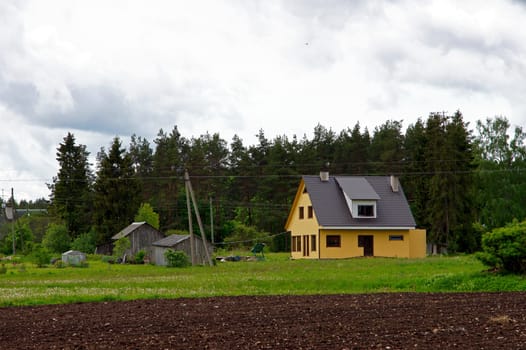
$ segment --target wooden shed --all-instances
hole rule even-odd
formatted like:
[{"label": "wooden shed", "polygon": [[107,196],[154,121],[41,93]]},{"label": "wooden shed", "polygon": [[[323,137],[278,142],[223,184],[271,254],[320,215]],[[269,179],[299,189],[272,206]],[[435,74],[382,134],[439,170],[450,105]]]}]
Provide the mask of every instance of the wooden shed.
[{"label": "wooden shed", "polygon": [[[177,251],[182,251],[187,254],[190,259],[191,256],[190,235],[183,235],[173,234],[157,241],[152,244],[152,254],[150,255],[151,261],[157,265],[167,266],[167,262],[165,258],[164,253],[169,249]],[[196,245],[196,254],[198,263],[207,264],[207,259],[202,240],[199,236],[194,236]],[[209,254],[213,254],[213,247],[208,241],[207,244]]]},{"label": "wooden shed", "polygon": [[141,250],[145,251],[148,256],[152,256],[152,243],[160,240],[165,237],[165,235],[146,222],[134,222],[112,237],[114,241],[124,237],[128,237],[130,239],[131,247],[124,253],[128,256],[133,256]]}]

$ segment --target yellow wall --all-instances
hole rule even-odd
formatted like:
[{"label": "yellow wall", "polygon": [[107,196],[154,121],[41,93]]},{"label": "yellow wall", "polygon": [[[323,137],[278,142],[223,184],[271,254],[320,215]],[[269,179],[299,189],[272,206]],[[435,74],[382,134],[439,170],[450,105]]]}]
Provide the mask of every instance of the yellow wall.
[{"label": "yellow wall", "polygon": [[[348,231],[344,230],[320,230],[320,258],[347,258],[352,257],[363,256],[363,248],[358,247],[358,242],[357,235]],[[326,239],[327,235],[341,235],[341,247],[326,247]]]},{"label": "yellow wall", "polygon": [[410,232],[411,236],[410,247],[410,258],[422,258],[426,257],[426,230],[420,229],[415,229]]},{"label": "yellow wall", "polygon": [[[304,184],[302,183],[298,192],[295,205],[292,210],[289,222],[286,228],[290,232],[292,237],[299,236],[301,241],[301,251],[297,252],[291,252],[291,257],[295,259],[302,258],[306,258],[315,259],[319,258],[319,250],[320,244],[318,232],[319,225],[314,212],[313,218],[308,218],[308,207],[312,205],[312,203],[308,194],[309,193],[303,193]],[[309,255],[305,257],[303,252],[304,248],[303,236],[316,235],[316,250],[314,251],[309,243]],[[299,219],[299,207],[304,207],[304,219]]]},{"label": "yellow wall", "polygon": [[[426,243],[425,230],[320,230],[320,258],[347,258],[364,256],[363,247],[358,247],[358,235],[373,235],[373,256],[384,257],[419,258],[426,256]],[[341,243],[341,247],[326,247],[326,235],[340,235]],[[389,240],[389,235],[403,235],[403,240],[399,241]]]}]

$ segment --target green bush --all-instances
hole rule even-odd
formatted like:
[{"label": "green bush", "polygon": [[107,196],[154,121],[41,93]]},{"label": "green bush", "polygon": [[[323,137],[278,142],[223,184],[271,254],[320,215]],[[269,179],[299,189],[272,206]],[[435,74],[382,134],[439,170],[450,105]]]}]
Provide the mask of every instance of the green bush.
[{"label": "green bush", "polygon": [[50,263],[51,255],[47,249],[47,248],[38,244],[36,244],[31,255],[31,259],[37,266],[38,267],[44,267],[48,264]]},{"label": "green bush", "polygon": [[115,257],[108,255],[103,255],[101,259],[101,261],[109,264],[114,264],[115,262]]},{"label": "green bush", "polygon": [[42,245],[46,248],[51,252],[58,253],[62,253],[70,249],[71,239],[67,229],[65,225],[61,224],[50,224],[43,238]]},{"label": "green bush", "polygon": [[482,252],[478,253],[476,256],[482,263],[490,267],[504,272],[508,272],[516,274],[526,274],[526,221],[520,222],[515,221],[504,227],[494,229],[493,231],[486,233],[482,236]]},{"label": "green bush", "polygon": [[143,221],[149,224],[153,227],[157,229],[159,229],[160,225],[159,224],[159,214],[157,214],[149,203],[142,203],[139,209],[137,214],[134,219],[135,222],[141,222]]},{"label": "green bush", "polygon": [[246,225],[234,220],[227,222],[225,230],[229,235],[224,239],[225,244],[230,248],[237,249],[244,247],[249,249],[253,247],[256,242],[263,242],[268,244],[270,241],[269,233],[260,231],[258,231],[256,227]]},{"label": "green bush", "polygon": [[96,247],[95,239],[95,235],[93,231],[89,231],[91,232],[81,234],[75,239],[73,241],[71,245],[71,249],[75,250],[89,254],[94,252]]},{"label": "green bush", "polygon": [[138,251],[134,258],[135,262],[135,263],[139,264],[143,264],[144,263],[144,259],[146,255],[146,252],[143,250],[139,250],[141,251]]},{"label": "green bush", "polygon": [[66,264],[61,260],[56,260],[53,264],[54,267],[57,268],[65,268],[66,266]]},{"label": "green bush", "polygon": [[168,249],[164,254],[165,257],[167,261],[167,266],[170,267],[185,267],[190,265],[190,261],[187,255],[182,251],[175,251],[171,249]]},{"label": "green bush", "polygon": [[125,253],[131,246],[131,242],[129,238],[127,237],[122,237],[116,241],[114,245],[114,255],[119,258],[123,258],[123,257]]}]

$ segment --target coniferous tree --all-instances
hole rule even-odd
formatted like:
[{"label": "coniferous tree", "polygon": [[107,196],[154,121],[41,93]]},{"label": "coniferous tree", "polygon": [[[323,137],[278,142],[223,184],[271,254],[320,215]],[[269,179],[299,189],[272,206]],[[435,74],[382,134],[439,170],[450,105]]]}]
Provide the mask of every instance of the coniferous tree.
[{"label": "coniferous tree", "polygon": [[[187,155],[185,155],[186,164],[201,214],[201,218],[204,226],[205,233],[209,234],[211,231],[212,220],[209,214],[210,206],[214,203],[229,203],[226,197],[228,181],[226,177],[228,164],[228,149],[226,141],[221,138],[218,133],[211,135],[208,132],[200,137],[191,139],[187,148]],[[216,205],[213,214],[216,218],[214,222],[221,222],[222,213],[221,208]]]},{"label": "coniferous tree", "polygon": [[444,163],[448,158],[446,151],[445,142],[446,138],[445,131],[445,127],[447,119],[445,115],[440,113],[432,113],[428,118],[426,125],[426,148],[425,153],[427,174],[430,174],[428,193],[429,193],[429,199],[426,208],[426,221],[428,224],[428,240],[435,248],[448,246],[449,239],[448,200],[447,191],[448,183],[444,171]]},{"label": "coniferous tree", "polygon": [[150,146],[150,143],[144,138],[138,137],[134,134],[131,138],[129,149],[129,152],[136,178],[139,180],[142,190],[142,199],[147,202],[153,195],[153,181],[150,179],[153,175],[153,151]]},{"label": "coniferous tree", "polygon": [[[471,135],[459,111],[450,118],[443,113],[432,113],[427,120],[425,132],[425,174],[429,174],[429,180],[424,182],[428,189],[426,203],[419,203],[420,208],[425,206],[425,215],[424,220],[428,230],[428,241],[438,248],[442,247],[454,251],[458,250],[469,251],[475,250],[478,244],[471,229],[473,216],[472,165],[473,157]],[[421,192],[417,187],[416,191]]]},{"label": "coniferous tree", "polygon": [[474,166],[473,162],[474,158],[471,133],[468,129],[468,123],[464,122],[462,114],[458,110],[453,116],[449,118],[446,128],[446,150],[449,160],[446,164],[446,172],[448,176],[448,211],[449,228],[452,234],[450,246],[453,250],[467,252],[472,252],[478,249],[480,245],[480,237],[475,237],[472,228],[475,213],[474,208],[474,173],[473,175]]},{"label": "coniferous tree", "polygon": [[404,157],[403,147],[404,137],[401,130],[402,126],[402,122],[389,120],[380,126],[375,128],[371,142],[369,155],[372,162],[374,163],[373,172],[380,175],[393,174],[399,174],[402,168],[401,163]]},{"label": "coniferous tree", "polygon": [[160,216],[160,226],[161,230],[172,229],[182,225],[186,219],[186,205],[184,201],[184,185],[183,176],[186,164],[188,149],[188,140],[179,133],[177,126],[174,127],[171,133],[167,135],[161,128],[154,142],[156,146],[153,158],[153,167],[154,187],[151,203],[153,207]]},{"label": "coniferous tree", "polygon": [[506,117],[496,117],[492,119],[488,117],[485,122],[477,121],[477,128],[478,134],[475,139],[477,171],[476,182],[476,195],[477,221],[489,230],[502,226],[513,221],[513,219],[521,220],[526,217],[526,174],[524,170],[526,166],[526,147],[524,143],[526,134],[521,127],[515,127],[512,139],[509,131],[511,127]]},{"label": "coniferous tree", "polygon": [[97,245],[106,244],[111,242],[111,237],[116,234],[131,223],[140,205],[140,185],[134,175],[134,170],[131,157],[123,148],[119,138],[115,137],[107,154],[103,147],[98,155],[98,164],[97,177],[94,188],[95,188],[94,215],[97,232]]},{"label": "coniferous tree", "polygon": [[407,128],[404,141],[405,157],[405,165],[403,174],[401,178],[405,194],[409,202],[414,217],[416,222],[419,227],[430,227],[426,215],[426,209],[429,199],[429,178],[426,165],[426,146],[427,138],[425,126],[420,117],[415,124],[411,125]]},{"label": "coniferous tree", "polygon": [[352,174],[363,175],[368,173],[369,165],[369,156],[371,144],[370,136],[366,127],[364,131],[365,132],[361,132],[359,123],[357,123],[353,129],[351,133],[351,146],[350,150],[352,166]]},{"label": "coniferous tree", "polygon": [[51,207],[50,211],[57,217],[63,220],[69,233],[72,238],[76,237],[80,234],[88,231],[91,225],[92,203],[92,189],[93,177],[88,160],[89,152],[86,151],[86,146],[80,144],[76,144],[74,134],[68,133],[64,138],[57,149],[56,158],[59,163],[59,170],[57,176],[53,178],[53,183],[48,186],[51,191]]}]

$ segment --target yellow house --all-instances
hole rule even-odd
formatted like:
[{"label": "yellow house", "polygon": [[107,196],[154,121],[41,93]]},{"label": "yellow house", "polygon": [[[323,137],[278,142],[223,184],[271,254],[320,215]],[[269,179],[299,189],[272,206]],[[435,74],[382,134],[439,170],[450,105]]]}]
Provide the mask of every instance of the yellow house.
[{"label": "yellow house", "polygon": [[329,176],[329,172],[321,172],[319,176],[303,176],[301,180],[285,226],[286,231],[291,232],[291,257],[295,259],[306,258],[312,259],[345,258],[367,256],[416,258],[426,257],[426,231],[415,228],[416,224],[399,181],[396,176]]}]

